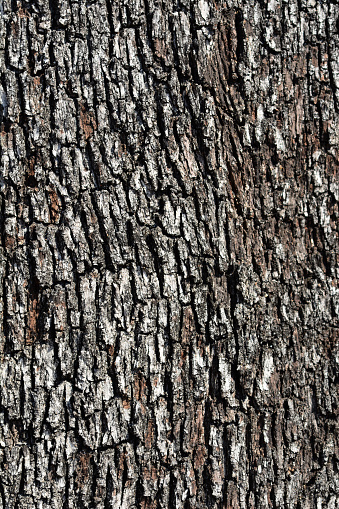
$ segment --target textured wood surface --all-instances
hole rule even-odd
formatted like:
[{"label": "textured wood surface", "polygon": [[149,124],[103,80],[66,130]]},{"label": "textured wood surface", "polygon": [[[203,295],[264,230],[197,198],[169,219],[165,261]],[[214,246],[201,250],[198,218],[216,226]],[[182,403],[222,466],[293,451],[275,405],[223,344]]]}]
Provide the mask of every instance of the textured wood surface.
[{"label": "textured wood surface", "polygon": [[339,508],[338,389],[339,246],[338,242],[339,54],[339,3],[328,0],[223,0],[33,0],[29,2],[0,1],[0,244],[0,505],[2,509],[270,508]]}]

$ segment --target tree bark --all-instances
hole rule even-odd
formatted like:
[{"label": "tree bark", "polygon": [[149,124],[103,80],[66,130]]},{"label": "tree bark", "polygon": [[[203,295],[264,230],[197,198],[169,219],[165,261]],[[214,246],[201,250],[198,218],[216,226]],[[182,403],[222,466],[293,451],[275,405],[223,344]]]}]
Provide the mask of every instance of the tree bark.
[{"label": "tree bark", "polygon": [[338,443],[338,277],[339,9],[337,1],[325,0],[93,0],[34,0],[28,1],[2,0],[0,4],[0,143],[1,147],[0,354],[0,507],[4,509],[139,508],[339,508]]}]

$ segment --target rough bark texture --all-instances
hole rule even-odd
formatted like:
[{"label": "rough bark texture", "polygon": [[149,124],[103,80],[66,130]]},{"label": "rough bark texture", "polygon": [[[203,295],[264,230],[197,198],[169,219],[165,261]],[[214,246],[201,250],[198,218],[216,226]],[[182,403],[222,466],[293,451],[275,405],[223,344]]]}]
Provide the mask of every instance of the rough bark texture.
[{"label": "rough bark texture", "polygon": [[1,301],[0,508],[57,508],[334,508],[339,507],[338,449],[338,284],[339,10],[337,2],[328,0],[233,0],[33,0],[29,2],[0,1],[1,244],[0,259]]}]

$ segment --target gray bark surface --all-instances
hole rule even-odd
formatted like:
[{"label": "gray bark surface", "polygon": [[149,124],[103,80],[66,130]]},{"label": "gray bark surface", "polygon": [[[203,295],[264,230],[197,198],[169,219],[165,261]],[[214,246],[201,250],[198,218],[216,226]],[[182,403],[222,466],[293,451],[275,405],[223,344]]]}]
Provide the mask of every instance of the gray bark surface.
[{"label": "gray bark surface", "polygon": [[328,0],[180,0],[36,0],[28,1],[0,1],[0,381],[0,509],[150,508],[339,508],[338,437],[339,292],[338,206],[339,88],[339,3]]}]

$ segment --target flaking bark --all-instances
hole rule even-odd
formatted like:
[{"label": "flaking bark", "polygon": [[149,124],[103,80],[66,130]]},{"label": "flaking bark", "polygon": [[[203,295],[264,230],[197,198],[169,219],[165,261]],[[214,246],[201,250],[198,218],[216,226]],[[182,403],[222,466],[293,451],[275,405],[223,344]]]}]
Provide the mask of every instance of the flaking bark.
[{"label": "flaking bark", "polygon": [[338,273],[339,11],[337,2],[307,0],[234,1],[190,0],[67,0],[0,1],[0,128],[1,166],[0,331],[1,383],[0,406],[0,508],[177,508],[339,508],[338,447]]}]

